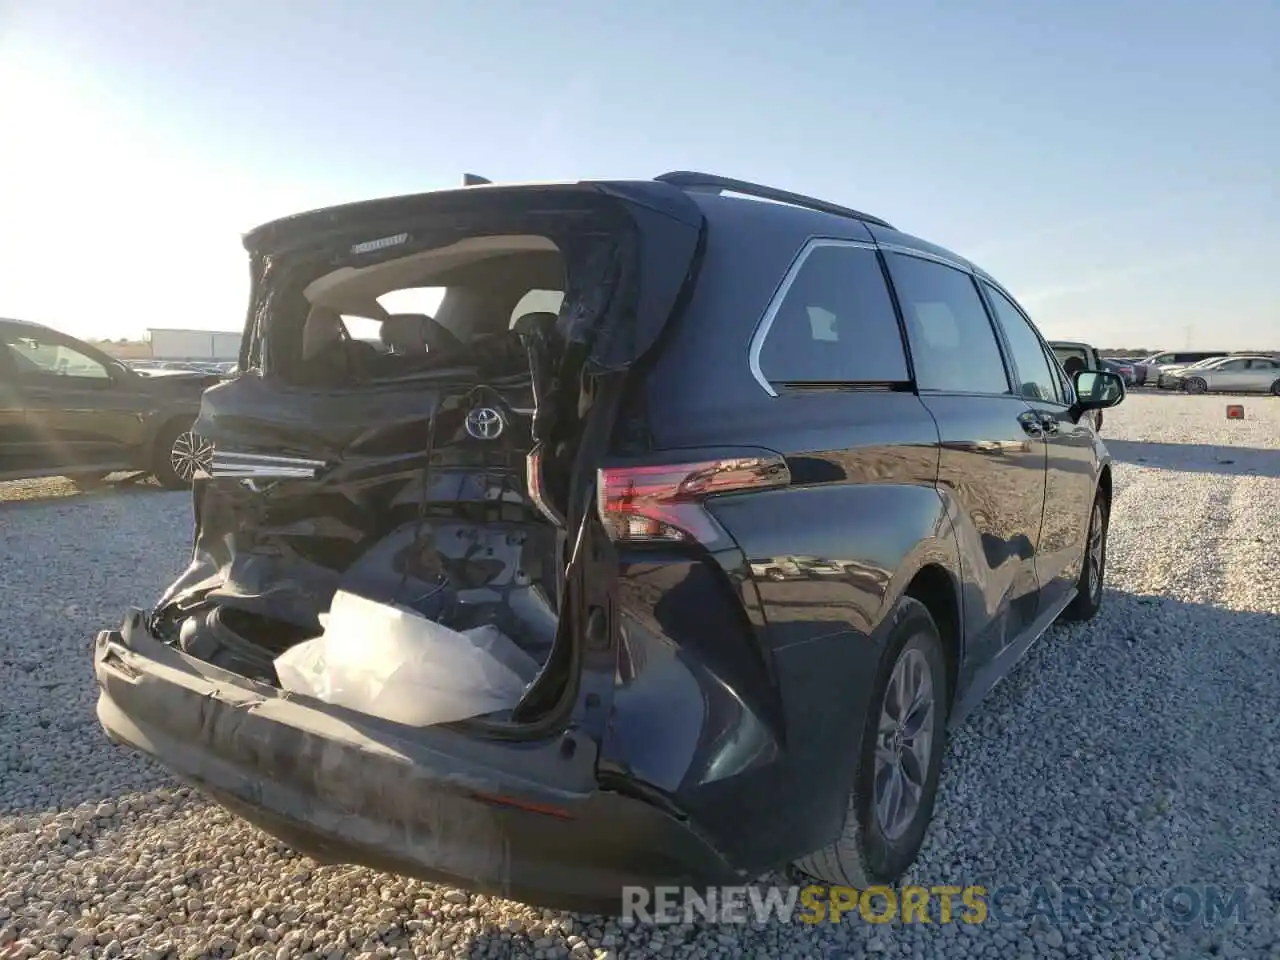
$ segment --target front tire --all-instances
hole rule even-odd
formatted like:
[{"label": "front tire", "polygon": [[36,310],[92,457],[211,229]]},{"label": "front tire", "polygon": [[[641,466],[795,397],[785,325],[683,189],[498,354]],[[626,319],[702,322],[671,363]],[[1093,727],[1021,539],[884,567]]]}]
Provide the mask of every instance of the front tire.
[{"label": "front tire", "polygon": [[1077,595],[1059,618],[1065,621],[1086,622],[1096,616],[1102,604],[1106,565],[1106,556],[1109,528],[1109,505],[1101,490],[1095,496],[1080,575],[1077,582]]},{"label": "front tire", "polygon": [[165,426],[157,438],[152,473],[164,488],[172,490],[184,490],[190,488],[197,469],[208,469],[207,461],[212,449],[210,444],[191,431],[192,422],[178,421]]},{"label": "front tire", "polygon": [[940,635],[926,606],[912,597],[902,597],[892,613],[893,622],[868,709],[843,831],[835,843],[796,862],[797,868],[827,883],[864,889],[871,885],[895,883],[916,859],[931,820],[945,746],[948,697],[947,673]]},{"label": "front tire", "polygon": [[1206,381],[1200,378],[1190,378],[1185,385],[1185,392],[1193,394],[1201,394],[1207,392],[1207,385]]}]

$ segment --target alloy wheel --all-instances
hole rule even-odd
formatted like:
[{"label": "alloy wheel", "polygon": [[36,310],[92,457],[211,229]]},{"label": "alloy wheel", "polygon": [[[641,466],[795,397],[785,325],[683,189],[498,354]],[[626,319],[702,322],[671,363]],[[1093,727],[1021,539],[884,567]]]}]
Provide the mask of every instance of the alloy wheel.
[{"label": "alloy wheel", "polygon": [[875,814],[881,831],[888,840],[895,840],[904,834],[914,820],[920,807],[933,749],[934,710],[937,709],[930,668],[922,651],[912,648],[904,651],[894,665],[883,699],[876,740],[873,788]]},{"label": "alloy wheel", "polygon": [[191,482],[198,471],[208,473],[211,469],[213,445],[193,432],[185,431],[176,437],[170,450],[170,463],[176,475],[186,482]]}]

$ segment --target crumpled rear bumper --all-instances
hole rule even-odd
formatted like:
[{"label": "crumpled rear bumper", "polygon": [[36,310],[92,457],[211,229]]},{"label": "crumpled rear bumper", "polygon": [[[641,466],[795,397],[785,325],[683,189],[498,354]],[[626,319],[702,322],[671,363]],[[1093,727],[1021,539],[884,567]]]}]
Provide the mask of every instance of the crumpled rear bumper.
[{"label": "crumpled rear bumper", "polygon": [[528,743],[480,740],[446,728],[411,729],[290,695],[197,661],[149,636],[137,615],[120,630],[98,634],[93,665],[100,689],[97,715],[108,737],[151,756],[237,814],[318,861],[352,863],[550,907],[605,913],[619,910],[623,885],[698,885],[742,880],[689,823],[653,804],[574,778],[581,762],[557,771],[555,759],[596,745],[580,738],[568,748],[569,733],[544,750]]}]

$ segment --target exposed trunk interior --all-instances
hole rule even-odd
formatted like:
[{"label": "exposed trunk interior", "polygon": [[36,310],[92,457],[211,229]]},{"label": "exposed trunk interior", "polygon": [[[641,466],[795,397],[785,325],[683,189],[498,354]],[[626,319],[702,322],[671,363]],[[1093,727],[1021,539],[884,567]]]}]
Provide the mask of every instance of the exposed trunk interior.
[{"label": "exposed trunk interior", "polygon": [[[555,328],[566,285],[566,265],[557,246],[545,236],[507,235],[468,238],[357,266],[335,263],[324,247],[270,269],[256,293],[265,328],[264,368],[207,394],[199,428],[216,446],[212,477],[197,488],[197,541],[193,565],[160,601],[152,628],[190,654],[259,681],[278,684],[272,660],[289,648],[323,633],[322,618],[337,589],[407,609],[459,632],[491,624],[544,668],[553,660],[563,573],[565,532],[530,500],[526,473],[540,397],[545,415],[556,364],[565,358],[566,344]],[[434,312],[389,312],[381,303],[406,297],[433,300]],[[501,418],[500,426],[467,424],[477,410]],[[590,403],[574,395],[573,420],[585,416]]]},{"label": "exposed trunk interior", "polygon": [[457,632],[493,625],[539,666],[518,703],[479,720],[501,738],[503,726],[542,736],[597,698],[580,691],[586,617],[609,607],[609,584],[598,545],[575,554],[575,544],[602,542],[593,530],[595,466],[608,447],[628,370],[653,348],[690,278],[701,236],[702,216],[684,194],[571,184],[470,190],[356,204],[286,218],[248,234],[253,288],[237,378],[206,391],[195,430],[214,445],[210,476],[195,483],[196,538],[191,564],[160,598],[148,623],[152,634],[196,656],[262,682],[279,683],[272,665],[278,655],[324,633],[323,621],[337,591],[405,608]]}]

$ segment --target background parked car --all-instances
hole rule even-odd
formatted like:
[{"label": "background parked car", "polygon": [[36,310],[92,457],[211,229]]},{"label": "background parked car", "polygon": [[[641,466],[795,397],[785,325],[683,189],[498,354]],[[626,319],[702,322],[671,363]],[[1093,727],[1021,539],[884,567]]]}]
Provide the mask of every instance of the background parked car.
[{"label": "background parked car", "polygon": [[1180,377],[1206,367],[1211,366],[1229,358],[1225,355],[1212,357],[1188,364],[1178,364],[1167,366],[1159,373],[1155,384],[1161,389],[1168,390],[1180,389]]},{"label": "background parked car", "polygon": [[1268,356],[1254,355],[1219,358],[1185,370],[1173,375],[1174,387],[1190,393],[1202,393],[1212,391],[1243,392],[1268,392],[1280,397],[1280,361]]},{"label": "background parked car", "polygon": [[167,376],[145,376],[88,344],[44,326],[24,321],[0,319],[0,480],[65,475],[83,484],[91,484],[114,472],[130,470],[153,473],[165,487],[189,487],[196,465],[208,454],[207,445],[191,432],[203,390],[220,377],[176,371]]},{"label": "background parked car", "polygon": [[1136,361],[1119,358],[1102,358],[1103,369],[1116,373],[1122,377],[1128,387],[1140,386],[1145,379],[1145,368]]},{"label": "background parked car", "polygon": [[1184,367],[1207,360],[1227,355],[1227,351],[1174,351],[1155,354],[1144,360],[1145,374],[1144,383],[1151,384],[1158,384],[1159,378],[1162,373],[1169,372],[1176,367]]}]

